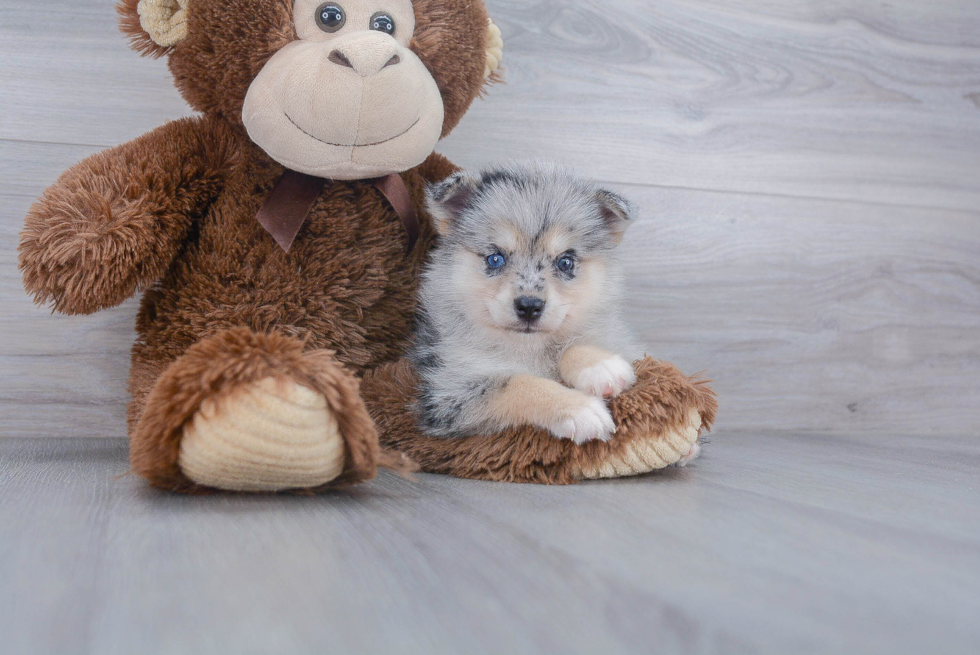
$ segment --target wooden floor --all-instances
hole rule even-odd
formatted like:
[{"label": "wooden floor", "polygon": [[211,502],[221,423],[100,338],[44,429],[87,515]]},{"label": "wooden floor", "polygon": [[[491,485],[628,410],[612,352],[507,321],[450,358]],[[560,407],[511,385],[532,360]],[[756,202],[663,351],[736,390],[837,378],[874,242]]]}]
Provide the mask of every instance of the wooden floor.
[{"label": "wooden floor", "polygon": [[0,439],[0,634],[3,653],[383,653],[753,653],[976,653],[979,644],[980,442],[974,438],[772,436],[721,434],[697,466],[646,478],[555,487],[494,484],[423,475],[416,483],[389,476],[348,493],[309,498],[238,496],[184,497],[154,492],[132,477],[114,478],[127,470],[125,441],[114,439]]},{"label": "wooden floor", "polygon": [[424,476],[414,483],[389,476],[351,492],[314,498],[174,497],[152,491],[126,473],[125,384],[136,301],[91,317],[56,317],[25,298],[16,266],[17,234],[30,203],[62,170],[88,155],[188,113],[161,61],[140,59],[116,31],[113,0],[0,1],[0,653],[407,652],[980,652],[980,301],[980,3],[963,0],[830,0],[488,0],[506,38],[506,83],[490,90],[439,149],[460,164],[476,166],[516,156],[562,160],[636,200],[643,212],[623,251],[630,267],[630,319],[652,354],[713,377],[722,402],[718,426],[705,456],[691,468],[637,479],[552,488],[495,485]]}]

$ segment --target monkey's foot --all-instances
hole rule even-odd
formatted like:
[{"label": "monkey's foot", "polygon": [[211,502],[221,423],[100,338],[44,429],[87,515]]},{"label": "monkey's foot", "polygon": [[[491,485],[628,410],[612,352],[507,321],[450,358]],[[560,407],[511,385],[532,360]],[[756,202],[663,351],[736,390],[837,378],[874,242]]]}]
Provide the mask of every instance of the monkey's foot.
[{"label": "monkey's foot", "polygon": [[207,398],[184,431],[177,463],[188,478],[199,485],[237,491],[277,491],[321,486],[337,478],[343,470],[345,453],[344,442],[337,421],[322,395],[293,381],[265,378],[218,399]]},{"label": "monkey's foot", "polygon": [[378,464],[405,469],[408,464],[379,449],[376,430],[360,396],[359,382],[325,350],[305,351],[303,342],[283,335],[254,333],[244,328],[223,331],[192,346],[160,375],[147,397],[143,411],[131,435],[131,468],[156,486],[177,491],[223,490],[250,491],[319,490],[374,478]]},{"label": "monkey's foot", "polygon": [[702,417],[698,409],[692,407],[688,411],[686,419],[663,430],[657,438],[623,438],[621,448],[609,451],[605,456],[591,461],[581,461],[573,469],[572,475],[577,479],[592,479],[609,478],[636,475],[664,468],[671,465],[685,466],[700,453],[698,441],[702,426]]}]

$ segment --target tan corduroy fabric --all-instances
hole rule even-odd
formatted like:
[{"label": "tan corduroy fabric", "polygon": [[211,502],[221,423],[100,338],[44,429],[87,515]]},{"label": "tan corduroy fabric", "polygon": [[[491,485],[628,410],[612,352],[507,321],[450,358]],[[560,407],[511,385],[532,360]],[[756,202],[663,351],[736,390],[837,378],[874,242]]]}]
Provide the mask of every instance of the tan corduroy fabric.
[{"label": "tan corduroy fabric", "polygon": [[197,493],[217,488],[230,490],[319,489],[349,485],[375,477],[377,465],[406,470],[410,465],[402,457],[379,450],[373,423],[360,397],[357,379],[326,350],[307,350],[304,342],[281,334],[259,334],[243,328],[225,329],[195,344],[161,373],[134,367],[131,382],[135,406],[143,411],[129,415],[132,424],[130,455],[133,470],[160,488]]},{"label": "tan corduroy fabric", "polygon": [[236,491],[272,491],[319,486],[334,480],[343,470],[345,457],[344,444],[337,421],[328,408],[324,395],[290,381],[267,378],[243,387],[225,398],[206,400],[185,430],[180,446],[178,464],[188,478],[200,485]]},{"label": "tan corduroy fabric", "polygon": [[490,20],[488,28],[487,61],[486,68],[484,74],[485,78],[490,78],[499,68],[503,59],[503,53],[504,43],[500,29]]},{"label": "tan corduroy fabric", "polygon": [[608,457],[592,462],[584,463],[576,462],[571,468],[572,476],[578,479],[593,479],[622,477],[642,474],[661,469],[679,462],[696,447],[702,425],[701,416],[697,409],[692,407],[685,422],[672,428],[668,428],[658,439],[636,439],[626,444],[624,448],[610,453]]},{"label": "tan corduroy fabric", "polygon": [[188,0],[140,0],[137,9],[141,26],[156,44],[163,47],[172,47],[187,37],[186,10]]}]

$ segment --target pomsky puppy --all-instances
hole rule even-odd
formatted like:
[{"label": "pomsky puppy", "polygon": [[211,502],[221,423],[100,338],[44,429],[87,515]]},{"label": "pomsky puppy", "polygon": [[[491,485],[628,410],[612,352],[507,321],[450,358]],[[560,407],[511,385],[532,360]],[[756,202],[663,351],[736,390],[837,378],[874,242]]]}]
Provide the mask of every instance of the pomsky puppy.
[{"label": "pomsky puppy", "polygon": [[620,314],[622,279],[614,252],[634,214],[627,200],[550,163],[513,164],[477,173],[461,172],[428,189],[428,208],[441,238],[423,275],[417,319],[416,341],[410,356],[421,378],[416,410],[422,431],[442,438],[494,433],[506,428],[530,424],[577,443],[609,439],[616,427],[604,400],[619,394],[636,382],[631,360],[640,354]]}]

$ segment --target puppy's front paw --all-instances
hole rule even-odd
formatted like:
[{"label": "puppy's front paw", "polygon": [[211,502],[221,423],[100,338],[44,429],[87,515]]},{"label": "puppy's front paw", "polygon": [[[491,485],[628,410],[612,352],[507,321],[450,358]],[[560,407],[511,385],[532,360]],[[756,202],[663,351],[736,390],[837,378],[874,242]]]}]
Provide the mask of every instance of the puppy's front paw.
[{"label": "puppy's front paw", "polygon": [[602,398],[616,397],[635,383],[636,379],[635,371],[630,363],[620,356],[616,355],[608,358],[594,365],[584,369],[579,374],[575,382],[575,388],[590,395]]},{"label": "puppy's front paw", "polygon": [[556,423],[550,430],[556,437],[573,440],[577,445],[593,440],[608,441],[616,429],[615,423],[608,409],[602,401],[597,398],[582,395],[581,404],[566,411],[557,419]]}]

